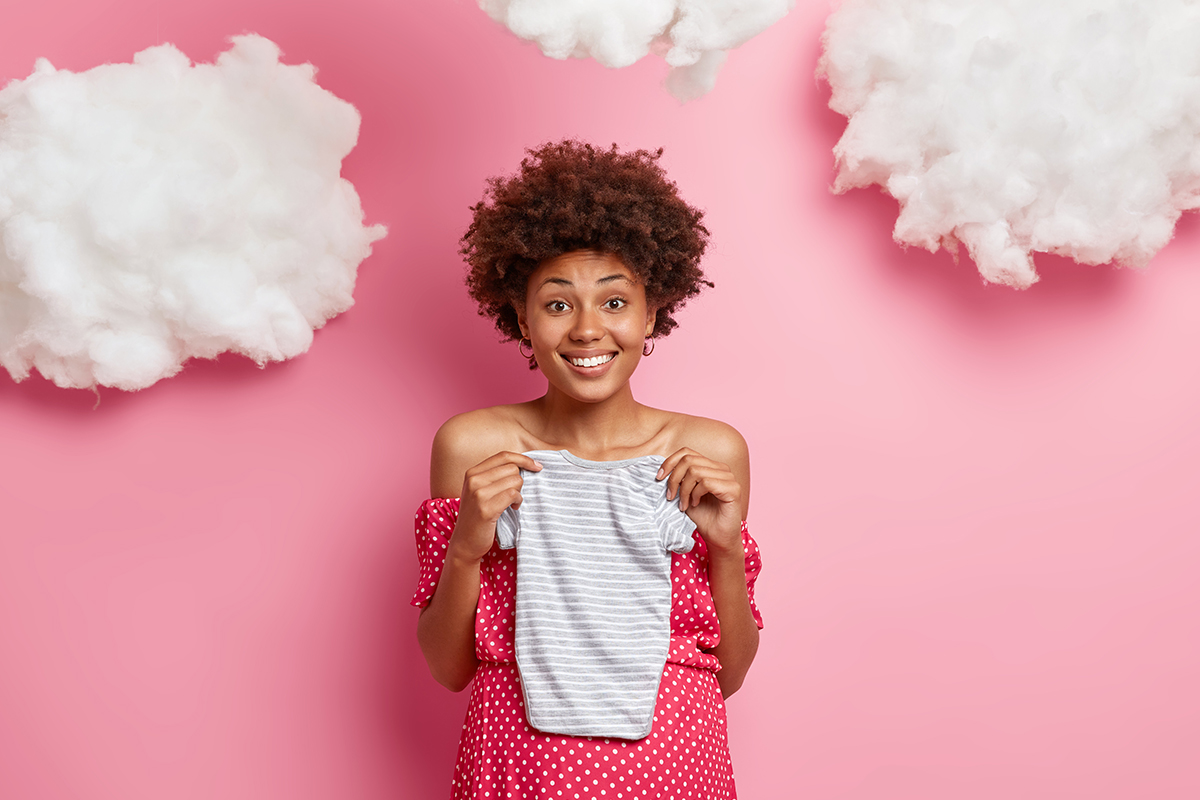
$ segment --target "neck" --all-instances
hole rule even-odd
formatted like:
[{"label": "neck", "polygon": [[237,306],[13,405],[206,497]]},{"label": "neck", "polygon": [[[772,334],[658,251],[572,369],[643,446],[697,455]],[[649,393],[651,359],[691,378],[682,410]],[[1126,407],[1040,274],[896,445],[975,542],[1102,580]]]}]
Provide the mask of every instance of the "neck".
[{"label": "neck", "polygon": [[630,385],[626,384],[618,393],[600,402],[588,403],[566,396],[551,386],[543,397],[534,402],[542,423],[538,436],[558,449],[566,449],[579,456],[591,460],[611,460],[610,452],[638,444],[639,421],[645,407],[634,399]]}]

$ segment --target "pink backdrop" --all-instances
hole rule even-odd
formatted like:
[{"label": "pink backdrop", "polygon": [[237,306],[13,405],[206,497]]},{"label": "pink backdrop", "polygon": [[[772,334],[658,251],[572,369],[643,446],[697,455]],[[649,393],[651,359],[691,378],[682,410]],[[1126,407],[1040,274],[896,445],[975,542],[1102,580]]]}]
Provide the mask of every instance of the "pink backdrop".
[{"label": "pink backdrop", "polygon": [[666,67],[651,59],[623,71],[547,59],[494,24],[469,0],[208,0],[191,3],[46,0],[6,7],[0,35],[0,79],[25,77],[43,54],[57,66],[80,70],[170,40],[195,59],[212,60],[228,35],[254,30],[281,44],[287,61],[316,63],[321,83],[363,111],[361,144],[344,165],[372,221],[392,231],[361,268],[356,307],[320,332],[309,355],[260,371],[240,356],[200,363],[142,393],[62,391],[35,377],[20,385],[0,377],[0,798],[19,800],[434,798],[445,796],[465,700],[431,681],[414,641],[412,512],[426,493],[428,445],[437,426],[454,411],[531,397],[541,386],[466,301],[456,243],[485,176],[514,167],[525,146],[568,135],[629,146],[666,147],[665,163],[690,200],[706,209],[715,242],[706,264],[718,287],[695,303],[635,379],[644,402],[729,420],[750,440],[756,470],[751,523],[767,560],[758,595],[767,621],[758,662],[730,706],[732,747],[741,797],[867,800],[1115,799],[1200,797],[1200,543],[1200,360],[1200,226],[1192,216],[1144,274],[1040,258],[1044,281],[1026,293],[981,285],[972,265],[892,245],[893,202],[872,191],[831,196],[831,149],[842,127],[812,75],[827,3],[810,1],[731,57],[712,95],[682,108],[658,86]]}]

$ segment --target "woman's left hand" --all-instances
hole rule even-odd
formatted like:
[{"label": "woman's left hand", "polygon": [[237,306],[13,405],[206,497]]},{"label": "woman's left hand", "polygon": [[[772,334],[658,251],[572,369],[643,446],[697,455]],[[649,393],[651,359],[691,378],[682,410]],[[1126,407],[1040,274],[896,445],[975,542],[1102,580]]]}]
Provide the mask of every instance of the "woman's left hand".
[{"label": "woman's left hand", "polygon": [[706,457],[685,446],[672,454],[662,464],[657,476],[658,481],[667,478],[667,499],[679,499],[679,506],[696,524],[710,550],[726,553],[741,553],[742,487],[729,466]]}]

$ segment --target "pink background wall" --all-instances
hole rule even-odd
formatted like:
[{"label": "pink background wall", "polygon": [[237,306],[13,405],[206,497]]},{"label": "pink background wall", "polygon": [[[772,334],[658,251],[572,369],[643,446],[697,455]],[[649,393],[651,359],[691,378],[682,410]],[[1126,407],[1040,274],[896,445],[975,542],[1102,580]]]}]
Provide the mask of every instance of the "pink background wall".
[{"label": "pink background wall", "polygon": [[485,176],[513,168],[525,146],[568,135],[629,146],[666,147],[665,163],[691,201],[707,209],[715,244],[706,265],[719,288],[695,302],[635,379],[644,402],[729,420],[750,440],[756,470],[751,524],[766,554],[759,595],[768,626],[747,686],[730,703],[732,750],[742,797],[886,800],[1200,797],[1200,501],[1200,268],[1200,223],[1188,216],[1173,243],[1142,274],[1040,258],[1044,281],[1026,293],[981,285],[972,265],[892,245],[895,203],[871,191],[833,197],[831,151],[842,126],[812,75],[827,3],[810,1],[731,57],[712,95],[682,108],[658,86],[666,67],[651,59],[623,71],[547,59],[488,20],[470,0],[208,0],[192,3],[45,0],[6,7],[0,34],[0,79],[26,77],[37,55],[78,70],[169,40],[197,60],[212,60],[228,35],[254,30],[279,42],[288,62],[313,61],[323,85],[357,105],[365,118],[359,147],[344,164],[369,216],[392,230],[361,268],[356,307],[320,332],[309,355],[260,371],[239,356],[201,363],[137,395],[59,390],[36,377],[18,386],[0,375],[0,794],[10,800],[433,798],[445,796],[465,700],[430,680],[414,640],[412,511],[426,493],[428,442],[439,423],[458,410],[534,396],[541,384],[475,314],[463,292],[457,242]]}]

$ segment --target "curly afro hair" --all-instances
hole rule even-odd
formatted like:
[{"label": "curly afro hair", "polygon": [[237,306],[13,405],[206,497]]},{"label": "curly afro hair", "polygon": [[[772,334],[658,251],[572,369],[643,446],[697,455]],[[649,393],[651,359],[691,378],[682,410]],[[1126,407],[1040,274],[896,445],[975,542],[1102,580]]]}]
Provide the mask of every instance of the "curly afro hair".
[{"label": "curly afro hair", "polygon": [[482,316],[490,316],[505,339],[521,339],[516,308],[525,304],[527,279],[541,262],[572,251],[588,249],[614,254],[643,282],[649,306],[658,310],[652,337],[664,336],[677,326],[673,313],[705,286],[711,287],[699,266],[710,232],[700,223],[704,213],[684,202],[658,162],[663,150],[620,153],[615,144],[608,151],[571,139],[528,150],[517,175],[491,178],[482,201],[472,207],[473,221],[463,237],[461,251],[470,267],[466,282]]}]

